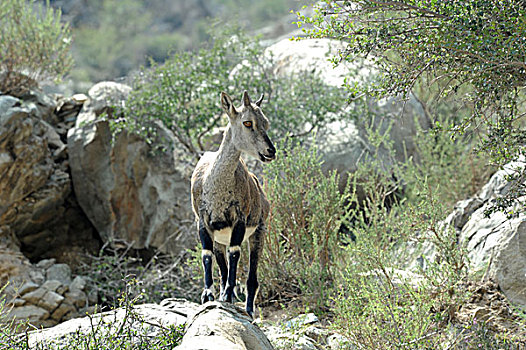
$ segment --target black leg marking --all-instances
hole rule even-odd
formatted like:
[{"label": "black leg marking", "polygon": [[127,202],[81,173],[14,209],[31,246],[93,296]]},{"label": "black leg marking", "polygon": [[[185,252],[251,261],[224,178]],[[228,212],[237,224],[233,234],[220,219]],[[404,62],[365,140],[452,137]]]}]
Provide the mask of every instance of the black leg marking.
[{"label": "black leg marking", "polygon": [[230,246],[228,249],[228,277],[226,285],[224,292],[221,296],[221,301],[233,302],[234,298],[234,289],[236,285],[237,266],[240,256],[240,246],[244,238],[246,228],[244,221],[238,221],[234,226],[232,233],[230,242]]},{"label": "black leg marking", "polygon": [[266,229],[264,224],[260,223],[256,230],[249,240],[249,249],[250,253],[249,260],[249,271],[247,281],[247,289],[246,310],[249,315],[253,318],[254,310],[254,304],[257,293],[259,286],[257,274],[257,270],[259,258],[261,254],[263,247],[263,240]]},{"label": "black leg marking", "polygon": [[213,281],[212,274],[212,260],[213,242],[212,238],[210,234],[206,228],[202,219],[199,222],[199,234],[202,246],[202,261],[204,272],[204,288],[203,292],[201,296],[201,302],[204,303],[208,301],[213,301],[214,299]]},{"label": "black leg marking", "polygon": [[214,245],[214,252],[218,266],[219,266],[221,277],[221,293],[222,295],[225,289],[228,277],[228,268],[225,255],[226,255],[226,246],[218,243],[216,242]]}]

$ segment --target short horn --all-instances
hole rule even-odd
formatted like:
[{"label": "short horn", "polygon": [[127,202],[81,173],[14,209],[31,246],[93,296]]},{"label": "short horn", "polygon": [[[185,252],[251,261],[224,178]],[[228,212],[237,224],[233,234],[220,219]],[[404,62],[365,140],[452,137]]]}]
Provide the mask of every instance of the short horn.
[{"label": "short horn", "polygon": [[247,91],[245,90],[243,93],[243,102],[245,106],[249,106],[251,105],[251,101]]},{"label": "short horn", "polygon": [[262,105],[261,104],[264,98],[264,92],[259,99],[255,102],[258,107]]}]

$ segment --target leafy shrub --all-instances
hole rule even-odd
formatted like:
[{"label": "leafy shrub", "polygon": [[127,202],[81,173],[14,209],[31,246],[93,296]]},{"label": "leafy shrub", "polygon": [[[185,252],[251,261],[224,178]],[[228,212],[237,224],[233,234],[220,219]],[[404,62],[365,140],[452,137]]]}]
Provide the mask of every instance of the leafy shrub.
[{"label": "leafy shrub", "polygon": [[271,211],[260,270],[262,285],[261,293],[265,300],[288,300],[298,298],[311,307],[322,310],[326,307],[334,278],[343,257],[339,237],[340,227],[347,222],[347,203],[349,199],[349,193],[340,194],[338,187],[338,176],[335,171],[326,175],[322,172],[320,158],[315,147],[306,149],[297,143],[289,147],[277,147],[288,151],[278,151],[278,158],[265,168],[265,189],[271,204]]},{"label": "leafy shrub", "polygon": [[60,21],[61,15],[60,11],[54,11],[49,6],[49,1],[47,1],[45,7],[40,4],[35,9],[32,3],[24,0],[5,0],[0,3],[0,93],[9,94],[20,94],[26,89],[34,85],[40,80],[52,78],[58,79],[68,72],[72,64],[72,60],[69,54],[70,43],[71,39],[68,26]]},{"label": "leafy shrub", "polygon": [[120,241],[117,246],[124,247],[120,249],[103,247],[97,256],[91,257],[90,262],[83,266],[83,274],[89,277],[91,287],[97,291],[100,305],[104,310],[122,306],[122,294],[126,295],[128,299],[133,299],[145,303],[158,303],[164,299],[174,297],[179,297],[198,302],[201,291],[201,280],[193,277],[198,275],[198,267],[190,264],[188,255],[170,256],[159,253],[154,254],[150,257],[144,257],[138,252],[133,250],[130,245]]},{"label": "leafy shrub", "polygon": [[173,132],[182,147],[198,158],[200,152],[211,147],[206,143],[212,130],[226,124],[219,103],[219,93],[224,90],[235,99],[240,98],[243,90],[247,90],[255,100],[263,93],[268,97],[262,108],[272,123],[270,132],[273,137],[280,138],[286,135],[295,136],[304,136],[321,128],[329,122],[341,117],[336,113],[341,109],[342,97],[339,89],[323,84],[320,78],[310,73],[305,72],[293,77],[277,78],[270,70],[272,66],[272,57],[264,55],[264,48],[255,40],[248,37],[238,28],[215,29],[213,40],[207,45],[196,52],[183,52],[177,53],[163,65],[156,65],[151,69],[142,71],[135,81],[133,90],[123,110],[124,118],[118,119],[114,124],[117,130],[124,129],[142,134],[152,143],[154,138],[152,124],[159,120]]}]

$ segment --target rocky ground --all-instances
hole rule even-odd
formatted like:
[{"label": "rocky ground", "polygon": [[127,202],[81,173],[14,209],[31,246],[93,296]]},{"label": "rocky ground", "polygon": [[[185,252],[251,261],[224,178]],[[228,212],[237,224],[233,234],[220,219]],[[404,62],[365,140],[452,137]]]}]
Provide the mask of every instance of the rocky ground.
[{"label": "rocky ground", "polygon": [[[147,144],[138,137],[122,133],[114,137],[106,120],[101,117],[111,104],[125,99],[130,90],[127,85],[104,81],[92,87],[87,95],[59,96],[34,91],[20,97],[0,95],[0,282],[7,285],[2,292],[8,303],[10,316],[29,320],[36,327],[60,326],[30,335],[32,342],[60,337],[69,332],[68,328],[87,322],[76,317],[93,311],[99,297],[86,285],[86,277],[71,272],[85,256],[95,254],[103,246],[128,242],[133,249],[157,251],[175,255],[195,244],[189,198],[189,176],[192,166],[178,161],[177,150],[167,146],[168,151],[152,154]],[[494,199],[510,190],[505,176],[525,163],[516,162],[497,172],[475,196],[459,203],[444,223],[456,230],[460,241],[466,241],[472,264],[471,271],[480,275],[480,282],[468,287],[473,291],[470,302],[451,311],[451,318],[461,326],[476,320],[485,321],[498,332],[521,332],[511,303],[526,308],[526,223],[526,214],[520,212],[511,219],[498,212],[486,217],[484,212]],[[273,347],[288,349],[294,344],[299,349],[336,349],[347,340],[323,327],[314,315],[303,315],[299,319],[252,323],[241,311],[228,305],[214,304],[202,307],[183,301],[171,301],[158,305],[136,306],[137,310],[162,323],[186,324],[187,332],[180,349],[191,348],[195,341],[225,344],[225,349],[269,349]],[[339,126],[335,125],[324,151],[325,167],[352,173],[355,161],[371,150],[362,131],[357,125],[346,126],[354,131],[338,135]],[[289,74],[293,67],[315,66],[323,70],[324,55],[331,45],[330,41],[306,40],[299,45],[293,42],[278,43],[270,48],[277,58],[275,74]],[[415,130],[406,120],[390,129],[394,139],[403,140]],[[408,268],[422,262],[421,256],[433,257],[433,249],[424,245],[423,250],[414,249],[407,263]],[[345,72],[331,72],[326,74],[327,82],[337,84]],[[173,139],[169,131],[159,125],[159,131],[168,141]],[[422,114],[416,103],[409,119]],[[96,316],[101,320],[120,311]],[[399,105],[387,103],[395,112]],[[216,323],[229,328],[212,328]],[[232,332],[239,332],[239,336],[231,336]]]}]

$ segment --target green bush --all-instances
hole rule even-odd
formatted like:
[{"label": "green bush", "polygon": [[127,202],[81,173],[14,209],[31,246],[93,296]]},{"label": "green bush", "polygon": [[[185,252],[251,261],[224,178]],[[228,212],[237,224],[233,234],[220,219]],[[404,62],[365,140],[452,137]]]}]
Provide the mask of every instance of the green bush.
[{"label": "green bush", "polygon": [[0,3],[0,93],[7,94],[21,94],[28,88],[35,86],[40,80],[49,79],[59,79],[68,72],[72,64],[72,60],[69,54],[69,49],[71,40],[68,25],[60,22],[61,13],[50,8],[48,0],[45,6],[33,4],[24,0],[5,0]]},{"label": "green bush", "polygon": [[320,78],[313,74],[305,72],[293,77],[278,78],[271,72],[272,58],[265,55],[263,47],[254,39],[249,37],[237,28],[216,28],[210,43],[196,52],[183,52],[177,53],[163,65],[154,65],[153,69],[143,70],[134,82],[134,88],[122,112],[125,118],[119,118],[113,124],[117,130],[124,129],[142,134],[153,144],[153,124],[159,120],[174,133],[180,145],[197,159],[202,151],[209,150],[211,146],[207,142],[211,135],[211,131],[226,124],[219,102],[220,91],[228,92],[235,100],[240,98],[243,90],[247,90],[254,100],[264,93],[266,98],[262,108],[272,124],[270,130],[271,138],[277,139],[287,136],[305,136],[323,127],[329,122],[342,117],[337,114],[343,104],[340,89],[323,84]]},{"label": "green bush", "polygon": [[263,282],[260,292],[264,300],[289,300],[299,298],[307,305],[316,310],[324,310],[327,305],[337,271],[343,259],[339,233],[341,226],[347,223],[347,204],[349,200],[349,193],[340,194],[338,187],[339,178],[335,171],[326,175],[322,172],[320,158],[315,147],[307,150],[298,143],[291,146],[282,145],[275,161],[265,167],[265,189],[271,204],[271,215],[267,225],[269,231],[265,237],[265,247],[259,271]]}]

